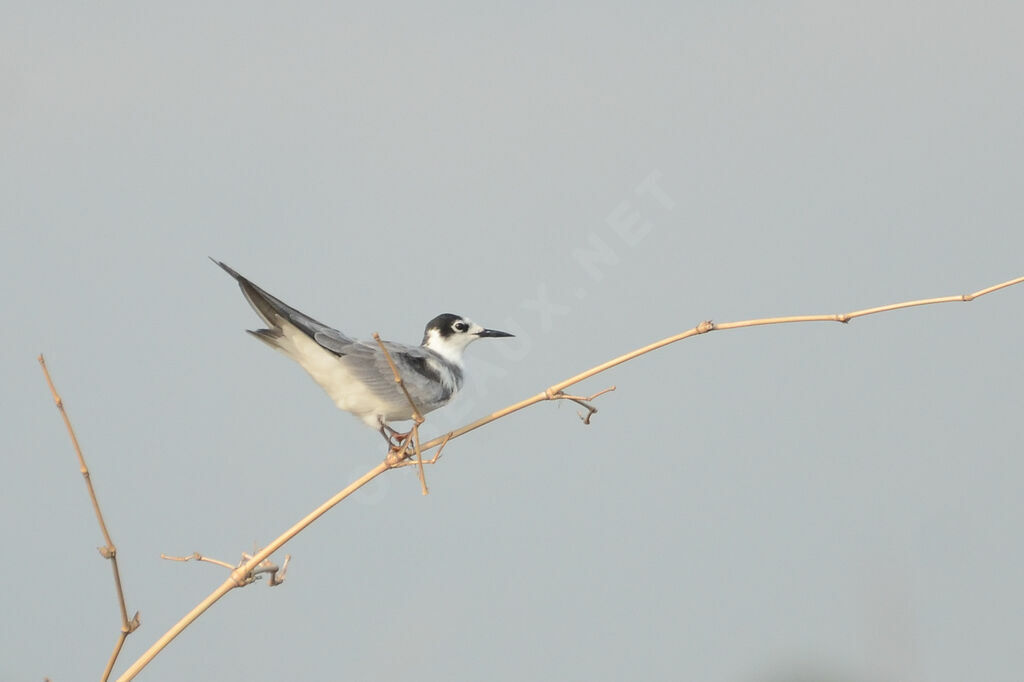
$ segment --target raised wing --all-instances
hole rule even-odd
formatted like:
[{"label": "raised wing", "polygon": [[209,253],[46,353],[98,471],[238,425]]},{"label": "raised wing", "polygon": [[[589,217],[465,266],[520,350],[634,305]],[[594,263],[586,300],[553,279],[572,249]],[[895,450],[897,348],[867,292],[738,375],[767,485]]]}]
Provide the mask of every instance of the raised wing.
[{"label": "raised wing", "polygon": [[355,342],[341,332],[322,323],[292,307],[267,292],[225,264],[210,258],[235,279],[248,302],[270,328],[251,332],[262,340],[276,346],[275,340],[281,337],[281,320],[286,321],[314,340],[330,352],[340,355],[345,353],[344,349]]},{"label": "raised wing", "polygon": [[[246,298],[269,328],[249,332],[299,363],[330,396],[340,408],[362,416],[372,427],[377,414],[388,420],[409,419],[408,401],[398,384],[384,354],[376,342],[359,341],[306,315],[265,291],[223,263],[213,260],[237,281]],[[445,405],[462,386],[462,369],[446,361],[434,351],[424,347],[384,342],[418,409],[424,414]]]}]

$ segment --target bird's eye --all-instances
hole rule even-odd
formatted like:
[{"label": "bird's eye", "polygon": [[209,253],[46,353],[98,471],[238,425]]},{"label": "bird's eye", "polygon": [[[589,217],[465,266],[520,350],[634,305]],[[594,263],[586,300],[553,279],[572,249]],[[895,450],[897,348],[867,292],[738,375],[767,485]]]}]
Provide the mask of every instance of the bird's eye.
[{"label": "bird's eye", "polygon": [[467,331],[468,325],[462,321],[458,321],[453,324],[453,330],[457,332],[463,332]]}]

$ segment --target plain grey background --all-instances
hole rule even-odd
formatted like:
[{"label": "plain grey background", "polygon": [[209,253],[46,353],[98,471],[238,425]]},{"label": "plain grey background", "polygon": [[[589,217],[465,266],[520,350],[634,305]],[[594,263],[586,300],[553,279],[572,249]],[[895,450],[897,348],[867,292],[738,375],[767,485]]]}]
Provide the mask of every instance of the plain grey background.
[{"label": "plain grey background", "polygon": [[[521,399],[594,364],[700,323],[774,315],[839,312],[914,298],[964,293],[1024,274],[1021,3],[882,2],[461,4],[184,3],[7,3],[0,27],[0,203],[4,338],[0,400],[4,453],[0,503],[4,545],[0,679],[69,681],[99,676],[119,627],[109,568],[72,451],[35,359],[44,351],[84,448],[118,549],[130,609],[142,611],[143,627],[129,638],[119,671],[225,578],[222,568],[160,561],[159,554],[201,552],[228,561],[270,539],[381,459],[380,437],[332,404],[299,368],[242,333],[259,323],[232,282],[206,256],[222,259],[298,309],[354,335],[417,342],[427,319],[449,310],[519,335],[469,348],[467,392],[423,427],[429,436]],[[424,498],[410,469],[377,480],[292,542],[288,582],[271,590],[261,583],[228,595],[149,666],[143,679],[620,680],[1019,680],[1023,624],[1020,383],[1023,288],[1013,288],[973,302],[916,309],[834,325],[796,325],[714,333],[662,350],[585,383],[583,393],[615,385],[588,428],[570,405],[542,404],[451,444]],[[637,191],[648,180],[664,194]]]}]

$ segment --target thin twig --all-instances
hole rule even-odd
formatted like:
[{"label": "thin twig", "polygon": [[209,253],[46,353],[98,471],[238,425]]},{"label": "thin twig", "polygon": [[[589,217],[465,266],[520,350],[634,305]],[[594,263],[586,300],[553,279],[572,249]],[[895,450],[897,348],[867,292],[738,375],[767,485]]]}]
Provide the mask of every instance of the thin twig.
[{"label": "thin twig", "polygon": [[202,555],[198,552],[194,552],[193,554],[185,556],[177,556],[161,553],[160,558],[166,560],[181,562],[195,561],[212,563],[228,569],[234,570],[237,566],[226,562]]},{"label": "thin twig", "polygon": [[87,465],[76,435],[66,411],[62,400],[49,373],[44,357],[40,353],[38,360],[58,410],[64,422],[80,465],[80,471],[85,481],[96,517],[106,544],[98,549],[103,558],[109,559],[111,563],[121,618],[121,628],[119,636],[101,679],[104,682],[108,679],[110,674],[127,636],[140,626],[140,616],[137,611],[129,621],[117,560],[116,550],[104,520]]},{"label": "thin twig", "polygon": [[381,348],[390,367],[393,373],[395,382],[399,385],[413,411],[413,420],[418,423],[422,423],[423,417],[407,389],[394,361],[379,334],[375,332],[373,337]]},{"label": "thin twig", "polygon": [[418,430],[420,424],[414,424],[412,431],[413,444],[416,457],[415,461],[417,466],[417,472],[419,480],[421,484],[421,493],[425,496],[429,494],[429,489],[426,483],[424,465]]},{"label": "thin twig", "polygon": [[[847,322],[855,317],[920,305],[957,301],[969,301],[986,294],[1023,282],[1024,276],[967,295],[912,301],[858,311],[844,315],[807,316],[796,318],[773,318],[715,325],[710,322],[704,322],[692,329],[641,348],[601,364],[556,384],[536,395],[432,440],[421,446],[421,452],[438,447],[434,462],[440,455],[440,450],[451,440],[519,410],[543,401],[563,399],[562,390],[618,365],[675,342],[716,329],[727,329],[784,322],[827,321]],[[244,578],[252,569],[335,505],[375,478],[397,465],[386,461],[379,464],[331,498],[259,552],[243,565],[233,571],[232,576],[195,607],[156,642],[119,678],[119,682],[131,680],[164,648],[192,622],[233,588],[244,584]]]},{"label": "thin twig", "polygon": [[[122,627],[112,652],[105,667],[101,680],[104,682],[108,680],[117,659],[130,632]],[[139,624],[138,618],[136,613],[136,617],[132,620],[136,629]]]},{"label": "thin twig", "polygon": [[632,359],[682,340],[712,331],[782,323],[828,321],[845,323],[857,317],[896,310],[910,307],[950,302],[968,302],[999,290],[1024,282],[1023,276],[967,294],[910,301],[855,311],[851,313],[841,314],[766,318],[717,324],[708,320],[687,331],[666,338],[620,356],[582,372],[550,387],[543,392],[479,419],[444,436],[435,438],[422,445],[424,453],[440,445],[443,440],[462,436],[489,423],[542,401],[557,399],[557,395],[566,388]]},{"label": "thin twig", "polygon": [[369,482],[389,469],[388,465],[382,462],[322,504],[253,556],[241,566],[232,571],[231,576],[180,620],[163,635],[118,678],[119,682],[131,680],[161,651],[189,625],[221,598],[233,589],[247,584],[247,577],[261,563],[300,532],[336,505]]},{"label": "thin twig", "polygon": [[[419,479],[421,484],[422,495],[429,495],[429,489],[425,480],[425,474],[419,440],[418,427],[425,421],[423,416],[411,396],[394,361],[379,334],[375,332],[373,336],[384,354],[389,366],[393,373],[394,379],[404,394],[413,412],[412,417],[414,424],[410,432],[415,453]],[[398,463],[408,456],[406,451],[408,438],[402,445],[400,452],[402,456]]]},{"label": "thin twig", "polygon": [[[270,574],[270,578],[268,582],[268,586],[276,586],[284,582],[286,578],[287,569],[291,558],[291,554],[285,556],[285,559],[280,568],[274,567],[271,565],[267,565],[266,569]],[[270,564],[266,560],[263,564]]]},{"label": "thin twig", "polygon": [[615,390],[616,386],[611,386],[587,397],[570,395],[562,392],[553,395],[551,399],[556,400],[560,399],[573,401],[587,410],[587,414],[577,413],[585,425],[589,425],[591,417],[598,412],[598,408],[592,405],[591,402],[602,395]]},{"label": "thin twig", "polygon": [[429,460],[412,461],[408,460],[403,461],[395,466],[396,468],[401,467],[423,465],[431,465],[436,463],[440,458],[443,452],[445,446],[452,436],[450,432],[443,437],[443,441],[437,449],[433,457]]},{"label": "thin twig", "polygon": [[[247,573],[243,581],[246,585],[260,579],[260,574],[266,573],[270,574],[269,586],[275,586],[284,582],[286,570],[292,556],[286,555],[284,563],[279,567],[270,562],[269,558],[265,559]],[[247,563],[254,555],[243,552],[242,557],[238,564],[233,565],[226,562],[205,556],[198,552],[186,556],[177,556],[164,554],[160,555],[162,559],[181,562],[195,561],[211,563],[234,571]]]}]

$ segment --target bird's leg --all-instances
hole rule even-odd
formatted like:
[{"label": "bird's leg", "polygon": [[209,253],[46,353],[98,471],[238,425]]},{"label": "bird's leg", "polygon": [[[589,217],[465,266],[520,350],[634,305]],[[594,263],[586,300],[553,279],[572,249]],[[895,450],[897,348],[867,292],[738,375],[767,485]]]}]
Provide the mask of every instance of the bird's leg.
[{"label": "bird's leg", "polygon": [[393,457],[397,462],[407,458],[407,449],[411,441],[413,430],[404,433],[394,430],[380,419],[378,420],[380,427],[379,431],[388,444],[389,450],[389,459]]},{"label": "bird's leg", "polygon": [[407,440],[411,432],[407,432],[403,433],[396,430],[381,421],[380,424],[380,433],[391,446],[396,446]]}]

